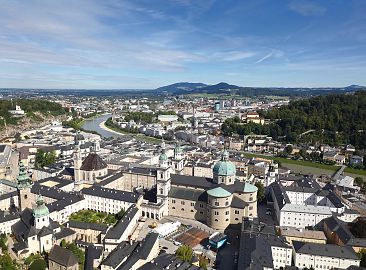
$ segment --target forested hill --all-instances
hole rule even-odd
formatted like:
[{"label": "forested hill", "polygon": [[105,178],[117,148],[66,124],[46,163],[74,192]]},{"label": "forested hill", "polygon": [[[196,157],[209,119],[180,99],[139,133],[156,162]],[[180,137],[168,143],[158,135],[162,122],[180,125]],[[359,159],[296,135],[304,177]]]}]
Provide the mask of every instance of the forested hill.
[{"label": "forested hill", "polygon": [[[21,109],[25,111],[27,117],[31,118],[35,120],[42,120],[43,116],[45,117],[50,116],[55,116],[62,115],[66,113],[65,109],[59,104],[54,102],[38,99],[16,99],[12,101],[8,100],[0,100],[0,118],[2,117],[6,119],[7,124],[17,124],[19,118],[12,117],[11,113],[8,111],[15,109],[15,104],[20,105]],[[4,125],[4,122],[0,120],[0,127]]]},{"label": "forested hill", "polygon": [[[235,132],[241,135],[252,133],[261,134],[267,134],[277,139],[282,139],[288,142],[300,142],[327,143],[332,145],[336,145],[350,143],[359,148],[366,149],[366,91],[360,91],[353,94],[344,94],[320,96],[290,102],[290,104],[273,110],[260,112],[261,116],[271,120],[271,124],[266,125],[246,124],[236,123],[234,119],[227,120],[222,129],[225,134],[229,134]],[[309,130],[316,130],[303,136],[299,135]]]}]

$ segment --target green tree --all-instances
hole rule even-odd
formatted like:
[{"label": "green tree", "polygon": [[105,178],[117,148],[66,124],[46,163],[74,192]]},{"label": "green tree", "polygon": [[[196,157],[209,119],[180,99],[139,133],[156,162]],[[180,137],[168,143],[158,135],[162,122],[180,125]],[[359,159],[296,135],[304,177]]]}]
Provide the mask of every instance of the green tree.
[{"label": "green tree", "polygon": [[47,264],[46,262],[43,258],[39,258],[39,259],[34,260],[30,266],[29,269],[32,270],[45,270],[47,268]]},{"label": "green tree", "polygon": [[358,255],[361,261],[360,262],[360,267],[366,267],[366,249],[361,249],[358,253]]},{"label": "green tree", "polygon": [[199,262],[199,267],[204,268],[202,269],[207,269],[208,265],[208,259],[204,258],[205,257],[200,257]]},{"label": "green tree", "polygon": [[265,188],[262,182],[258,181],[255,184],[255,185],[258,189],[257,194],[257,198],[258,202],[262,202],[265,197]]},{"label": "green tree", "polygon": [[77,247],[75,243],[67,243],[66,246],[66,248],[73,252],[73,253],[78,259],[79,269],[82,270],[84,269],[85,258],[85,254],[81,249]]},{"label": "green tree", "polygon": [[356,177],[355,180],[356,185],[360,187],[363,187],[364,182],[363,178],[359,177]]},{"label": "green tree", "polygon": [[362,238],[366,238],[366,219],[362,218],[359,218],[356,223],[353,224],[351,230],[352,234],[353,234],[357,237]]},{"label": "green tree", "polygon": [[124,208],[122,208],[116,215],[116,217],[118,220],[122,218],[125,214],[125,212],[126,212]]},{"label": "green tree", "polygon": [[13,270],[17,270],[18,268],[18,266],[15,261],[11,259],[10,255],[6,252],[2,255],[0,255],[0,269]]},{"label": "green tree", "polygon": [[35,166],[36,168],[40,168],[52,165],[55,163],[56,157],[56,152],[54,151],[46,152],[42,149],[38,149],[36,153],[35,160]]},{"label": "green tree", "polygon": [[293,149],[292,145],[287,145],[284,150],[286,153],[290,155],[291,153],[292,155]]},{"label": "green tree", "polygon": [[1,248],[3,253],[8,251],[8,248],[6,242],[7,244],[7,238],[6,234],[1,234],[0,237],[0,248]]},{"label": "green tree", "polygon": [[42,256],[39,254],[32,254],[34,253],[30,254],[25,260],[24,263],[27,265],[31,265],[34,261],[38,259],[42,259]]},{"label": "green tree", "polygon": [[193,255],[193,251],[191,247],[187,245],[181,245],[176,251],[176,256],[182,260],[186,262],[191,262]]},{"label": "green tree", "polygon": [[66,247],[67,242],[66,241],[65,239],[62,239],[60,243],[61,248],[62,247]]}]

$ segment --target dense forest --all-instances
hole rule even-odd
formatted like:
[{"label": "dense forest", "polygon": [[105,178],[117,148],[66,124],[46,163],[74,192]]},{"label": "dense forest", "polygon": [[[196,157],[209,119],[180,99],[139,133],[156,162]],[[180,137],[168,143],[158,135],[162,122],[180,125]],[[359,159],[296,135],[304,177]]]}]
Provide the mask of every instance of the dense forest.
[{"label": "dense forest", "polygon": [[[16,104],[20,106],[26,113],[28,117],[36,118],[37,116],[33,113],[38,112],[44,115],[51,115],[55,116],[65,114],[66,112],[64,108],[59,104],[45,100],[35,99],[17,99],[12,101],[10,100],[0,100],[0,118],[4,117],[8,125],[9,124],[16,124],[18,119],[13,117],[8,111],[14,109]],[[0,126],[3,126],[4,124],[2,120],[0,120]]]},{"label": "dense forest", "polygon": [[[344,94],[320,96],[293,101],[289,105],[268,111],[260,111],[259,114],[266,119],[270,119],[270,124],[263,125],[251,123],[247,124],[243,124],[238,117],[227,119],[222,127],[223,134],[229,136],[235,133],[240,135],[255,134],[265,134],[270,136],[277,140],[282,140],[286,142],[308,143],[309,142],[314,144],[325,143],[332,145],[347,144],[349,143],[360,149],[366,149],[366,91],[360,91],[353,94]],[[302,133],[309,131],[306,135]]]}]

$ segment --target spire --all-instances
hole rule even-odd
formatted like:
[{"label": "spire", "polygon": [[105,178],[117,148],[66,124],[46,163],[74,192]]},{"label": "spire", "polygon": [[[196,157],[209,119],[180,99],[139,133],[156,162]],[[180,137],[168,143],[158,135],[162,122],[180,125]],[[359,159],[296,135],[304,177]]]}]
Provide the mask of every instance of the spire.
[{"label": "spire", "polygon": [[163,137],[162,140],[161,146],[162,152],[166,153],[165,152],[165,146],[166,148],[165,142]]},{"label": "spire", "polygon": [[229,152],[225,149],[227,148],[225,148],[222,154],[222,156],[221,160],[224,161],[228,161],[229,159]]},{"label": "spire", "polygon": [[43,195],[39,195],[37,198],[36,203],[39,207],[40,206],[44,204],[44,200],[42,196]]},{"label": "spire", "polygon": [[27,173],[24,165],[20,160],[19,165],[19,173],[17,177],[17,181],[18,189],[21,189],[30,187],[32,184],[32,182]]}]

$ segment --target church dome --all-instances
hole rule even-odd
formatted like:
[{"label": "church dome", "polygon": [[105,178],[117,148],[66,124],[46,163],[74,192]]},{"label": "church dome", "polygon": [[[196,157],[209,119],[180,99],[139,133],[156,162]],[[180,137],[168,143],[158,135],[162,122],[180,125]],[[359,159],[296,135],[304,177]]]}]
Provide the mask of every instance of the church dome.
[{"label": "church dome", "polygon": [[49,210],[45,204],[42,196],[39,196],[36,201],[37,205],[35,209],[33,211],[33,216],[36,218],[38,218],[46,216],[49,214]]},{"label": "church dome", "polygon": [[229,153],[225,150],[223,153],[221,161],[217,162],[214,166],[213,169],[213,173],[217,175],[224,176],[235,176],[236,174],[236,168],[234,164],[228,160],[229,156]]},{"label": "church dome", "polygon": [[168,159],[167,155],[164,153],[162,153],[159,157],[159,161],[167,161]]},{"label": "church dome", "polygon": [[183,150],[181,146],[177,145],[174,150],[174,151],[176,154],[184,152],[183,151]]}]

